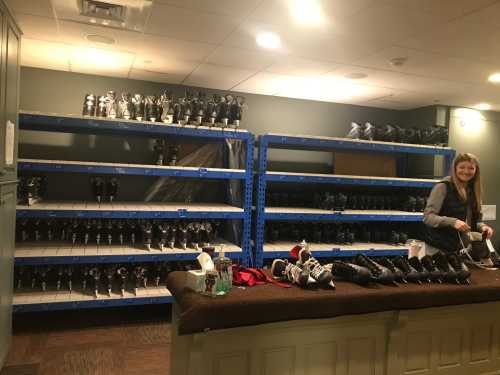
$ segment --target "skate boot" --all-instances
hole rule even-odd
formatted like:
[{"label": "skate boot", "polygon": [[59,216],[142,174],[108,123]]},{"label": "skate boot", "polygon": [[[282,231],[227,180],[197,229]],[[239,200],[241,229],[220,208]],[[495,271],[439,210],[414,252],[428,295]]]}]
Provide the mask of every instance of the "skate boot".
[{"label": "skate boot", "polygon": [[449,253],[451,254],[447,254],[447,259],[452,268],[457,272],[457,278],[460,283],[470,285],[470,281],[469,279],[471,274],[468,268],[458,255],[454,253]]},{"label": "skate boot", "polygon": [[397,256],[392,259],[395,266],[401,270],[404,274],[405,275],[405,279],[409,281],[414,283],[421,284],[422,275],[413,267],[409,264],[407,259],[401,256]]},{"label": "skate boot", "polygon": [[381,265],[377,263],[363,254],[356,255],[355,261],[357,265],[364,267],[368,269],[372,275],[372,280],[379,283],[384,284],[394,284],[395,278],[394,274],[388,268]]},{"label": "skate boot", "polygon": [[454,283],[460,284],[458,277],[458,273],[455,270],[449,263],[445,254],[441,252],[438,252],[432,256],[432,258],[436,266],[444,275],[444,281]]},{"label": "skate boot", "polygon": [[460,255],[470,264],[482,269],[491,270],[497,270],[493,261],[492,261],[490,249],[488,247],[484,234],[476,232],[469,232],[470,245],[465,248],[460,250]]},{"label": "skate boot", "polygon": [[332,263],[325,265],[325,269],[329,270],[335,278],[355,283],[361,285],[367,285],[372,279],[372,275],[369,269],[365,267],[360,266],[356,264],[335,260]]},{"label": "skate boot", "polygon": [[435,281],[439,283],[441,283],[444,278],[444,276],[443,272],[438,269],[435,265],[430,255],[426,255],[420,259],[420,262],[425,269],[429,272],[429,277],[431,281]]},{"label": "skate boot", "polygon": [[382,257],[378,259],[378,263],[383,266],[387,268],[394,274],[395,280],[397,282],[406,284],[408,283],[405,275],[399,268],[398,269],[390,259],[385,257]]},{"label": "skate boot", "polygon": [[291,263],[286,260],[279,259],[275,259],[272,264],[271,269],[272,274],[274,279],[286,280],[296,284],[303,287],[313,286],[316,282],[309,274],[308,269],[303,269]]},{"label": "skate boot", "polygon": [[426,281],[431,284],[431,277],[429,272],[423,265],[420,260],[417,256],[415,256],[408,259],[408,263],[418,272],[421,274],[422,281]]},{"label": "skate boot", "polygon": [[363,126],[355,122],[351,122],[351,128],[349,132],[346,137],[348,138],[355,139],[362,139],[364,134],[364,131]]},{"label": "skate boot", "polygon": [[335,289],[335,286],[333,282],[333,276],[331,272],[326,269],[320,264],[318,260],[313,257],[310,251],[306,248],[302,248],[298,253],[298,259],[297,266],[304,268],[308,268],[311,277],[318,282],[319,285],[323,287],[330,287]]}]

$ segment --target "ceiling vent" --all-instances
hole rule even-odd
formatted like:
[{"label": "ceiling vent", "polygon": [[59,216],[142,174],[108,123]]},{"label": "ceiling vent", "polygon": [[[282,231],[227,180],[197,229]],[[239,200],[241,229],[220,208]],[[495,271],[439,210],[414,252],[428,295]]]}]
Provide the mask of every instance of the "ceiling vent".
[{"label": "ceiling vent", "polygon": [[151,11],[152,5],[152,0],[114,0],[110,1],[104,0],[97,1],[93,0],[75,0],[71,1],[65,0],[51,0],[57,17],[60,20],[91,24],[108,27],[118,28],[140,32],[144,31],[145,24]]},{"label": "ceiling vent", "polygon": [[102,19],[110,21],[121,22],[125,22],[126,12],[127,8],[121,5],[102,2],[98,1],[88,0],[82,0],[81,10],[81,14],[84,16],[91,17],[97,19]]}]

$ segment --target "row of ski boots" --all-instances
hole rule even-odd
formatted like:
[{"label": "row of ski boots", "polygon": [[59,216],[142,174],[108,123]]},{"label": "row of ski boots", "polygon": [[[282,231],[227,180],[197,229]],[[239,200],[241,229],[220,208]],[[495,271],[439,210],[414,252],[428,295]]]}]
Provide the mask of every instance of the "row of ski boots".
[{"label": "row of ski boots", "polygon": [[97,176],[89,178],[90,180],[92,195],[99,204],[105,200],[111,202],[115,201],[118,193],[119,184],[119,180],[115,177],[106,179],[104,177]]},{"label": "row of ski boots", "polygon": [[423,212],[426,205],[426,197],[422,195],[410,194],[369,194],[352,192],[348,193],[338,192],[334,193],[330,192],[307,194],[280,192],[270,192],[266,194],[266,206],[289,207],[311,207],[334,211],[343,211],[347,209],[356,210],[398,210],[410,212]]},{"label": "row of ski boots", "polygon": [[154,157],[154,164],[161,166],[176,166],[177,164],[178,155],[180,147],[179,145],[173,143],[169,143],[164,139],[156,139],[153,147]]},{"label": "row of ski boots", "polygon": [[132,95],[126,92],[122,93],[119,99],[115,91],[108,91],[106,95],[97,96],[93,94],[85,94],[82,115],[87,116],[94,116],[114,119],[119,118],[142,121],[161,122],[168,124],[178,124],[185,125],[190,124],[198,126],[202,125],[240,128],[245,98],[241,96],[234,96],[230,94],[222,95],[215,94],[210,96],[203,92],[199,92],[197,96],[193,92],[186,90],[184,97],[175,98],[170,91],[165,90],[161,95],[149,95],[145,96],[139,93]]},{"label": "row of ski boots", "polygon": [[352,121],[350,130],[346,138],[375,141],[396,142],[401,143],[420,144],[444,146],[448,145],[448,130],[446,127],[438,126],[430,126],[422,129],[416,128],[403,128],[396,125],[390,125],[380,126],[367,122],[363,125]]},{"label": "row of ski boots", "polygon": [[411,238],[415,238],[414,234],[417,232],[416,224],[401,224],[357,223],[353,224],[347,223],[340,224],[332,223],[298,222],[267,222],[266,227],[265,242],[274,243],[280,241],[289,241],[297,243],[303,240],[309,243],[342,244],[348,245],[356,242],[375,243],[387,243],[395,245],[404,244]]},{"label": "row of ski boots", "polygon": [[46,195],[47,187],[47,180],[45,176],[20,176],[18,185],[17,190],[18,188],[17,194],[19,203],[22,204],[32,205],[43,199]]},{"label": "row of ski boots", "polygon": [[[407,258],[399,256],[390,258],[382,257],[375,260],[362,254],[357,255],[352,261],[333,260],[330,264],[321,265],[308,250],[303,249],[299,251],[297,264],[290,263],[285,259],[275,259],[272,264],[271,271],[273,277],[289,281],[303,287],[311,287],[315,285],[325,286],[333,283],[333,280],[342,280],[362,285],[367,285],[371,283],[378,283],[386,285],[394,285],[412,283],[420,284],[433,282],[442,283],[470,284],[470,272],[468,268],[457,254],[446,254],[439,252],[432,256],[427,255],[420,259],[416,257]],[[310,267],[304,267],[304,260],[312,259]]]},{"label": "row of ski boots", "polygon": [[439,283],[448,282],[446,283],[469,284],[470,272],[468,268],[462,260],[457,254],[446,254],[439,252],[432,256],[428,255],[421,258],[415,257],[408,258],[400,256],[390,258],[386,257],[382,257],[374,259],[361,254],[356,256],[351,262],[336,260],[324,267],[329,269],[336,278],[362,285],[366,285],[372,282],[388,285],[403,283],[414,283],[418,284],[435,282]]},{"label": "row of ski boots", "polygon": [[96,296],[103,292],[109,296],[113,293],[124,295],[126,290],[137,295],[139,288],[156,287],[166,284],[166,280],[169,273],[176,269],[187,270],[195,268],[194,264],[149,263],[151,264],[132,264],[128,265],[118,264],[108,264],[100,266],[94,265],[85,265],[73,266],[69,265],[51,266],[16,266],[14,273],[14,284],[17,292],[50,291],[71,291],[76,290]]},{"label": "row of ski boots", "polygon": [[149,250],[153,247],[163,250],[178,248],[183,249],[192,248],[198,250],[213,244],[217,236],[220,223],[216,221],[193,222],[160,220],[147,221],[143,220],[83,220],[75,219],[71,220],[59,219],[18,219],[16,227],[16,240],[20,242],[35,241],[60,241],[69,242],[73,245],[120,245],[129,244],[133,246],[141,244]]}]

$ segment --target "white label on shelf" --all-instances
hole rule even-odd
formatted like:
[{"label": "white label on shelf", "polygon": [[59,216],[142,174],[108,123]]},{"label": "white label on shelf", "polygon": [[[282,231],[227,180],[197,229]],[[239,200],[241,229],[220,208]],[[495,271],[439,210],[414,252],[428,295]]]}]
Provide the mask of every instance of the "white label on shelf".
[{"label": "white label on shelf", "polygon": [[487,221],[491,221],[496,220],[496,205],[482,205],[483,219],[483,220]]},{"label": "white label on shelf", "polygon": [[5,143],[5,162],[6,166],[10,166],[14,164],[15,141],[15,124],[8,120],[6,124]]}]

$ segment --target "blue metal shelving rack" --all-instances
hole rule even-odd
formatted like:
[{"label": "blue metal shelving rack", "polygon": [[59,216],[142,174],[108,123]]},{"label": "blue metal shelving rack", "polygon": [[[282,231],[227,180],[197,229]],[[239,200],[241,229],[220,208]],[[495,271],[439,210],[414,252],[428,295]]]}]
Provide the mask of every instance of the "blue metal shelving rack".
[{"label": "blue metal shelving rack", "polygon": [[[422,220],[422,214],[414,214],[405,212],[375,211],[354,211],[332,212],[321,210],[274,208],[266,208],[265,204],[266,186],[268,182],[320,183],[342,185],[381,186],[394,187],[431,188],[439,180],[421,179],[373,177],[301,173],[293,173],[268,171],[268,149],[273,148],[296,150],[325,151],[343,150],[379,152],[397,154],[402,160],[401,155],[414,154],[443,155],[444,171],[449,170],[455,154],[454,150],[447,147],[346,139],[342,138],[280,134],[266,134],[259,137],[257,191],[255,235],[255,258],[257,267],[262,265],[265,258],[286,257],[290,248],[275,250],[275,245],[272,250],[264,251],[264,242],[265,222],[269,220],[292,221],[340,221],[344,222],[367,221],[385,221],[414,222]],[[331,249],[314,251],[315,256],[321,257],[334,256],[352,256],[361,251],[366,254],[377,256],[398,255],[405,254],[407,250],[390,248],[381,244],[372,249],[364,250],[346,250],[334,245]]]},{"label": "blue metal shelving rack", "polygon": [[[124,135],[146,137],[170,136],[200,143],[222,143],[229,139],[244,142],[246,154],[245,169],[237,169],[180,167],[163,167],[148,165],[21,159],[18,166],[18,170],[75,173],[110,174],[152,176],[165,176],[208,179],[241,180],[243,185],[242,208],[227,205],[211,206],[204,210],[203,205],[172,205],[163,207],[155,203],[144,203],[147,207],[135,208],[119,202],[98,207],[96,203],[82,203],[71,208],[63,207],[65,202],[44,202],[38,206],[26,207],[17,207],[17,217],[88,218],[140,218],[188,219],[192,218],[207,219],[236,219],[242,221],[242,235],[241,252],[228,252],[231,258],[240,259],[243,265],[253,264],[250,242],[251,232],[254,135],[245,130],[225,128],[186,126],[118,119],[112,119],[26,112],[20,112],[19,119],[20,129],[53,132],[112,135]],[[165,261],[170,260],[191,260],[196,258],[197,254],[192,252],[166,253],[155,252],[145,253],[136,254],[123,254],[83,256],[16,257],[16,264],[48,264],[83,263],[90,259],[90,263]],[[163,303],[172,301],[169,295],[143,298],[125,299],[100,299],[85,301],[67,301],[50,304],[23,304],[17,311],[29,311],[57,309],[98,307],[148,303]]]}]

